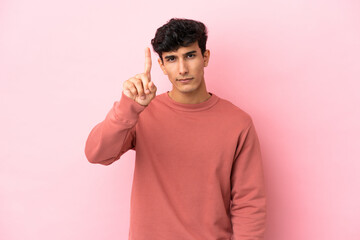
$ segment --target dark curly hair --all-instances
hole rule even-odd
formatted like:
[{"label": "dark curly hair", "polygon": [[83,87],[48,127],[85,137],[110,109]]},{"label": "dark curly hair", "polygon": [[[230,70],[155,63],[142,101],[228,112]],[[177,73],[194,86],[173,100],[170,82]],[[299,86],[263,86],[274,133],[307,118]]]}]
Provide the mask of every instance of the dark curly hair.
[{"label": "dark curly hair", "polygon": [[206,49],[207,33],[207,29],[205,25],[201,22],[189,19],[172,18],[164,25],[157,29],[155,36],[151,41],[154,50],[159,56],[163,62],[162,54],[163,52],[176,51],[180,47],[184,47],[188,46],[197,41],[202,54],[203,56]]}]

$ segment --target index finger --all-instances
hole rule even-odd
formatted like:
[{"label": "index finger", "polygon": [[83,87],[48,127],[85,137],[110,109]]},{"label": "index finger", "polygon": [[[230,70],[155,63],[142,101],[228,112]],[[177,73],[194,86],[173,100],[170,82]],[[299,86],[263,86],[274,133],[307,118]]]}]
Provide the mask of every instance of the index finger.
[{"label": "index finger", "polygon": [[145,50],[145,72],[143,73],[150,74],[151,67],[152,65],[151,56],[150,49],[147,47]]}]

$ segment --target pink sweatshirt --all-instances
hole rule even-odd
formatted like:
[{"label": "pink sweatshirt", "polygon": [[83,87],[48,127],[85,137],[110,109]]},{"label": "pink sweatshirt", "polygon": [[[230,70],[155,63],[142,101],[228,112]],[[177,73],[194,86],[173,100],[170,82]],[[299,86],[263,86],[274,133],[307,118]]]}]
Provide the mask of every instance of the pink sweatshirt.
[{"label": "pink sweatshirt", "polygon": [[256,131],[250,115],[228,101],[221,98],[212,93],[210,98],[204,102],[196,104],[186,104],[175,102],[166,92],[155,97],[148,106],[142,106],[122,93],[121,101],[116,101],[104,120],[96,125],[90,133],[86,142],[85,153],[89,162],[108,165],[119,159],[129,149],[136,150],[136,158],[131,196],[129,240],[258,240],[263,239],[265,230],[266,206],[265,188],[260,146]]}]

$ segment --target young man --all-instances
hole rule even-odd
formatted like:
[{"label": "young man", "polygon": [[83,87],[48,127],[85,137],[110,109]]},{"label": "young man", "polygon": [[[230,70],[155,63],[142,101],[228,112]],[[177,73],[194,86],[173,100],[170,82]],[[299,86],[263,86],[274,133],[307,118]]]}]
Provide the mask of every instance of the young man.
[{"label": "young man", "polygon": [[209,64],[210,52],[206,48],[207,32],[206,27],[201,22],[185,19],[173,19],[158,29],[151,44],[159,56],[158,62],[162,70],[168,77],[172,84],[172,90],[156,96],[156,87],[150,76],[151,65],[150,48],[145,51],[145,71],[124,82],[122,95],[120,101],[116,101],[104,120],[95,126],[90,133],[86,143],[85,153],[89,162],[108,165],[119,159],[124,153],[131,149],[136,151],[135,169],[131,197],[131,210],[129,240],[258,240],[263,239],[265,230],[266,206],[265,190],[260,145],[251,116],[230,102],[206,90],[204,75],[204,68]]}]

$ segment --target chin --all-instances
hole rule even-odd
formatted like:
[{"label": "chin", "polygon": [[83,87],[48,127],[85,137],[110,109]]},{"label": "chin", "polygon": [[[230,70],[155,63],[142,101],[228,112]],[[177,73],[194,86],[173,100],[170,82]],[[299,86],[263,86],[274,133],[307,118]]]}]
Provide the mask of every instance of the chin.
[{"label": "chin", "polygon": [[185,93],[189,93],[197,91],[199,89],[200,85],[198,85],[195,83],[190,84],[186,85],[182,85],[181,83],[176,83],[176,84],[172,86],[177,89],[178,92]]},{"label": "chin", "polygon": [[184,93],[189,93],[194,92],[198,89],[196,88],[185,88],[181,89],[177,89],[181,92]]}]

